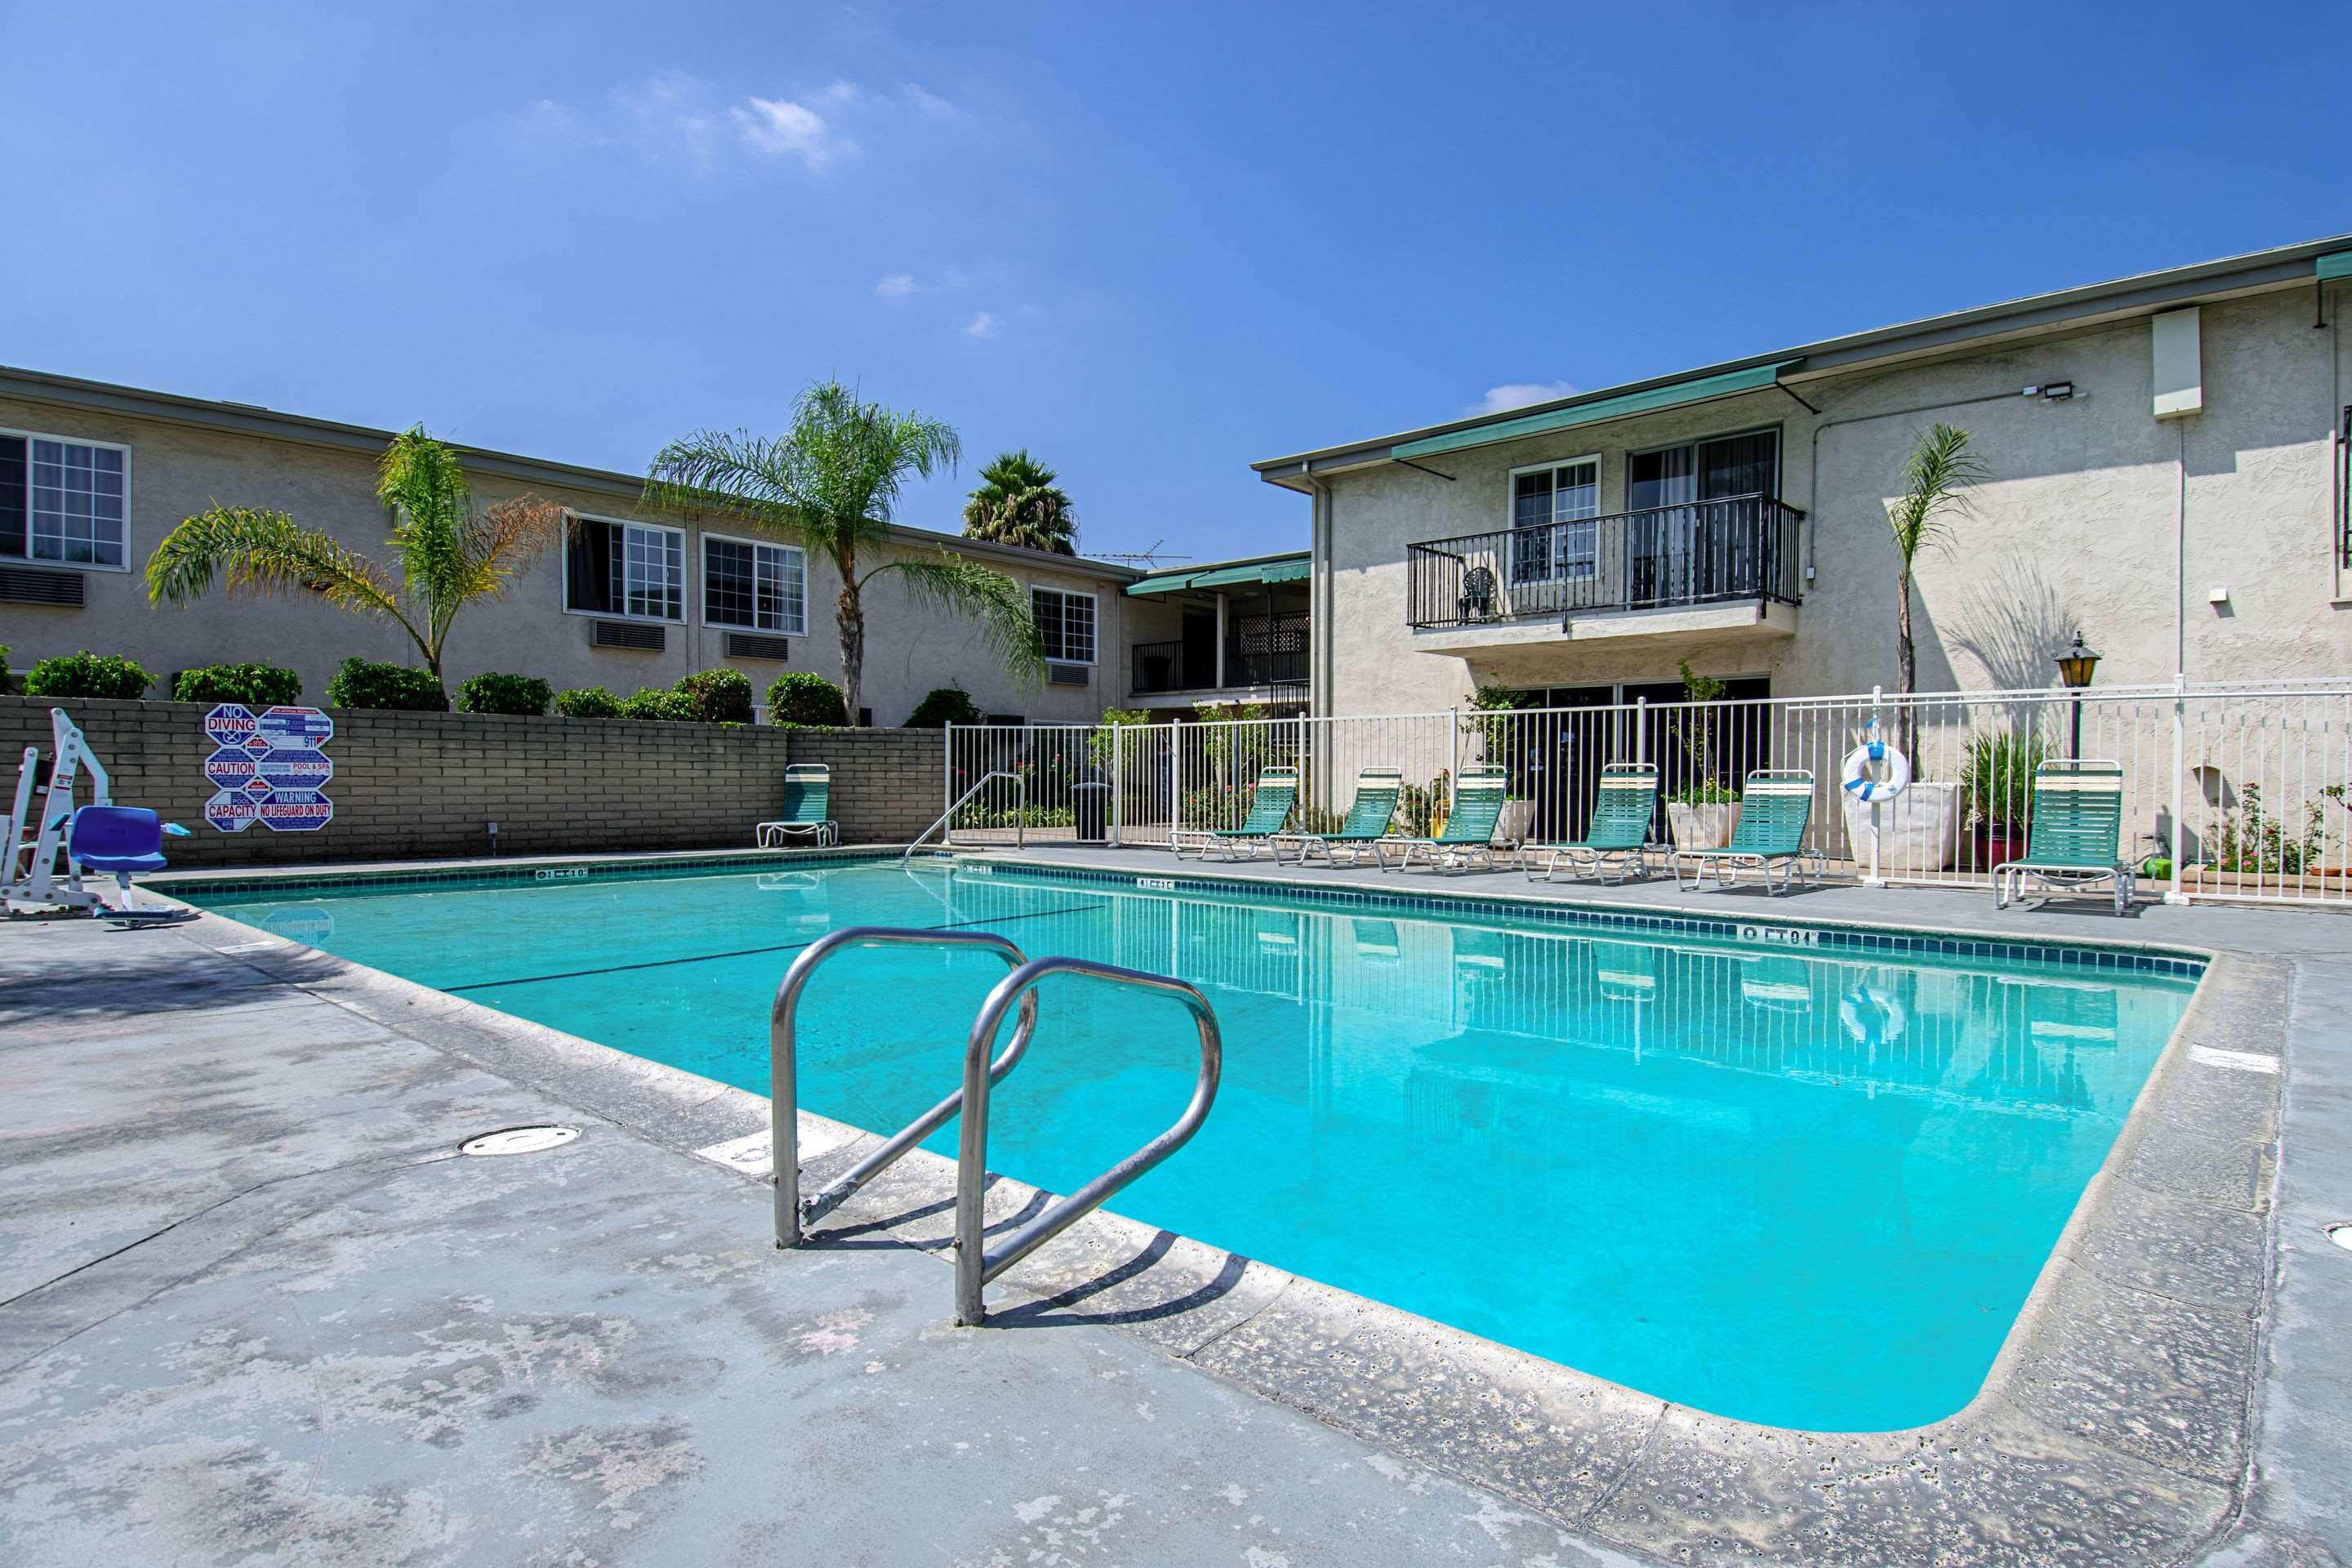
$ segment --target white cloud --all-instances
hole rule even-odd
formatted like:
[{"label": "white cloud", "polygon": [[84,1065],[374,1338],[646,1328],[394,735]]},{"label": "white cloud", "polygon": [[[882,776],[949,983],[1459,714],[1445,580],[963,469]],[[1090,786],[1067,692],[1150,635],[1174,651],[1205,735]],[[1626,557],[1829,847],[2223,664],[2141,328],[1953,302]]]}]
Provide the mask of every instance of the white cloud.
[{"label": "white cloud", "polygon": [[878,94],[846,79],[792,97],[751,95],[730,105],[708,81],[681,71],[665,71],[614,88],[583,105],[544,97],[504,119],[512,130],[539,140],[594,148],[624,147],[646,158],[688,157],[707,167],[731,138],[747,152],[771,158],[796,158],[811,171],[821,171],[860,150],[849,129],[881,127],[891,121],[935,123],[962,118],[956,105],[910,82]]},{"label": "white cloud", "polygon": [[913,275],[906,273],[896,273],[884,276],[875,286],[875,293],[885,300],[902,298],[918,291],[918,284]]},{"label": "white cloud", "polygon": [[904,82],[898,89],[898,97],[906,106],[922,117],[936,121],[954,120],[961,117],[961,110],[951,102],[929,91],[917,84]]},{"label": "white cloud", "polygon": [[1465,409],[1465,413],[1475,415],[1499,413],[1520,407],[1553,401],[1571,395],[1580,389],[1565,382],[1506,384],[1488,388],[1482,400]]},{"label": "white cloud", "polygon": [[[821,170],[839,156],[856,152],[856,143],[840,135],[819,113],[798,101],[751,97],[747,106],[730,110],[743,142],[755,150],[772,156],[797,155],[810,170]],[[838,82],[825,92],[829,98],[849,85]]]},{"label": "white cloud", "polygon": [[984,340],[995,338],[1001,334],[1002,325],[999,318],[992,312],[983,310],[977,313],[963,329],[965,334],[973,338]]}]

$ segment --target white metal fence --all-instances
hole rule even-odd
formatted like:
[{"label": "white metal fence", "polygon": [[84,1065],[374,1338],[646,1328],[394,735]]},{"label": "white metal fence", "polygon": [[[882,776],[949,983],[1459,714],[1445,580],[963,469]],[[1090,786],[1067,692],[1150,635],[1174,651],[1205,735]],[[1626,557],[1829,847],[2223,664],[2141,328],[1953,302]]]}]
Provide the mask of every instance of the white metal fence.
[{"label": "white metal fence", "polygon": [[[1345,816],[1360,770],[1401,768],[1406,781],[1394,822],[1397,832],[1431,832],[1450,806],[1453,783],[1467,768],[1502,768],[1510,783],[1499,839],[1552,843],[1580,836],[1591,817],[1601,766],[1611,762],[1652,762],[1663,777],[1654,838],[1660,845],[1720,843],[1732,832],[1740,782],[1754,768],[1807,768],[1816,780],[1809,841],[1836,879],[1989,887],[1992,867],[2026,852],[2033,766],[2069,755],[2119,763],[2125,777],[2124,858],[2157,863],[2143,886],[2191,898],[2347,902],[2352,888],[2352,679],[2229,686],[1849,696],[1323,718],[1241,719],[1124,726],[952,726],[949,732],[943,809],[991,772],[1004,772],[954,814],[951,843],[1011,841],[1017,813],[1029,839],[1187,848],[1245,818],[1260,768],[1281,763],[1301,770],[1300,828],[1333,826]],[[1846,757],[1873,734],[1908,755],[1914,782],[1895,801],[1873,809],[1840,788]]]}]

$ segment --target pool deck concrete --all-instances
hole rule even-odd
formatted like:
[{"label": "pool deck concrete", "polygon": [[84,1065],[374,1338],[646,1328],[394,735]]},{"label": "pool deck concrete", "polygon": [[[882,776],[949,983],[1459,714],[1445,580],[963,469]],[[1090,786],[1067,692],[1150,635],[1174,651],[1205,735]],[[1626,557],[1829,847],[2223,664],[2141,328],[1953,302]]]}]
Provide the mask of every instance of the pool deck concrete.
[{"label": "pool deck concrete", "polygon": [[[766,1101],[380,975],[216,916],[131,931],[88,921],[10,921],[0,945],[0,1562],[1077,1563],[1573,1563],[1669,1561],[2330,1563],[2352,1555],[2352,1260],[2319,1227],[2352,1215],[2352,920],[2297,911],[2146,908],[2126,921],[2056,907],[1995,916],[1981,894],[1835,888],[1783,900],[1412,874],[1413,888],[1820,920],[2179,944],[2223,955],[2042,1286],[1987,1394],[1955,1420],[1914,1433],[1855,1436],[1775,1432],[1702,1416],[1210,1249],[1098,1215],[995,1287],[996,1327],[948,1327],[946,1163],[919,1152],[830,1218],[815,1247],[781,1255],[769,1245],[766,1184],[698,1153],[764,1127]],[[584,1129],[562,1150],[499,1159],[457,1156],[466,1136],[548,1120]],[[1161,852],[1052,850],[1024,858],[1155,876],[1203,874]],[[819,1182],[869,1145],[852,1131],[803,1119]],[[2200,1059],[2188,1046],[2284,1060],[2278,1075]],[[999,1225],[1039,1198],[1002,1180],[990,1194]],[[1344,870],[1310,876],[1394,888],[1403,878]]]}]

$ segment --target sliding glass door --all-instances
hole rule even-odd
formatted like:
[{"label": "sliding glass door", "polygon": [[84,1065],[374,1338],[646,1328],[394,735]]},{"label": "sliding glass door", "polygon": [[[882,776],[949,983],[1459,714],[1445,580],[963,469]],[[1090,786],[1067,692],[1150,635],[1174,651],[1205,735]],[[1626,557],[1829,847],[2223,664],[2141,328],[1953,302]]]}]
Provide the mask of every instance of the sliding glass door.
[{"label": "sliding glass door", "polygon": [[1635,514],[1629,531],[1631,602],[1636,605],[1685,603],[1723,596],[1739,577],[1740,563],[1753,561],[1764,521],[1760,503],[1738,504],[1732,497],[1778,497],[1780,434],[1774,429],[1715,438],[1629,456],[1628,508]]}]

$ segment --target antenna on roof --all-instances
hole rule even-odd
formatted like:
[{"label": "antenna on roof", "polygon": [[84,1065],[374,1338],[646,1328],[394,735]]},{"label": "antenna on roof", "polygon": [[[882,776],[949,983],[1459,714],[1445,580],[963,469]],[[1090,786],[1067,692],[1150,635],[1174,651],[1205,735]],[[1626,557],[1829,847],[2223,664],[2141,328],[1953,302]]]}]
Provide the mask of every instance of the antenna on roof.
[{"label": "antenna on roof", "polygon": [[1164,563],[1177,563],[1191,558],[1184,552],[1163,553],[1161,547],[1164,543],[1164,537],[1145,551],[1130,552],[1090,552],[1094,559],[1133,566],[1149,567]]}]

